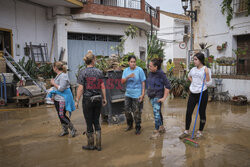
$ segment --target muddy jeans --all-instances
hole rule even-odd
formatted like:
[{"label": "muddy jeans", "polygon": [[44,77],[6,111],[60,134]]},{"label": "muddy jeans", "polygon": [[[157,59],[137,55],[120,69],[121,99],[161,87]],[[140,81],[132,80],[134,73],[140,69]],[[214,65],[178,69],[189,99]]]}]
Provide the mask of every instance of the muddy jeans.
[{"label": "muddy jeans", "polygon": [[138,98],[135,98],[125,97],[125,114],[127,121],[127,123],[130,127],[131,124],[133,124],[133,118],[132,114],[133,112],[135,123],[136,125],[140,125],[141,123],[141,103],[140,103]]},{"label": "muddy jeans", "polygon": [[[188,101],[187,109],[186,114],[186,130],[189,130],[191,123],[192,119],[192,115],[195,107],[196,105],[199,101],[200,93],[196,94],[192,93],[190,93]],[[206,121],[206,109],[208,98],[208,91],[206,90],[204,91],[203,92],[202,97],[199,110],[200,121],[200,125],[199,129],[201,132],[204,128]]]},{"label": "muddy jeans", "polygon": [[55,107],[57,111],[58,116],[60,120],[61,124],[66,124],[67,126],[70,122],[70,119],[66,116],[65,103],[64,101],[54,101]]},{"label": "muddy jeans", "polygon": [[163,119],[161,111],[161,103],[157,102],[160,98],[151,98],[150,101],[152,105],[153,109],[154,116],[155,122],[155,129],[158,130],[159,130],[159,127],[163,125]]},{"label": "muddy jeans", "polygon": [[85,119],[87,127],[87,133],[92,133],[94,132],[93,125],[95,129],[95,131],[97,131],[101,130],[101,125],[100,127],[99,119],[101,111],[102,102],[100,101],[96,101],[92,102],[90,98],[88,98],[84,97],[82,102],[83,112]]}]

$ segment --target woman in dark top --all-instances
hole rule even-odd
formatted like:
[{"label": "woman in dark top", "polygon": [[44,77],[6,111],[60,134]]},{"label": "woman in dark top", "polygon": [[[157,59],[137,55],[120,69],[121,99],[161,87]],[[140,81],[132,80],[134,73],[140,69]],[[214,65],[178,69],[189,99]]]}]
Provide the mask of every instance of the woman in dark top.
[{"label": "woman in dark top", "polygon": [[153,59],[149,64],[149,68],[150,72],[148,76],[148,80],[147,84],[148,90],[147,89],[148,96],[150,99],[151,104],[152,104],[155,121],[155,129],[153,133],[152,138],[156,138],[160,133],[164,133],[165,131],[165,129],[163,125],[163,119],[161,111],[161,107],[163,102],[165,101],[168,95],[170,88],[170,84],[166,76],[162,70],[161,67],[162,60],[160,59]]},{"label": "woman in dark top", "polygon": [[[85,63],[87,66],[87,68],[81,71],[78,78],[78,81],[77,81],[79,85],[77,90],[76,103],[76,107],[78,107],[78,104],[82,94],[83,94],[82,104],[83,110],[83,112],[87,126],[87,136],[88,142],[87,146],[82,146],[82,149],[88,150],[92,150],[96,149],[101,152],[101,127],[99,123],[99,119],[101,110],[102,103],[104,107],[107,103],[106,98],[106,93],[104,83],[102,79],[103,79],[103,73],[98,69],[94,67],[95,65],[96,57],[91,53],[93,52],[89,52],[85,55],[84,59]],[[94,131],[93,127],[94,125],[96,136],[96,148],[94,145]]]}]

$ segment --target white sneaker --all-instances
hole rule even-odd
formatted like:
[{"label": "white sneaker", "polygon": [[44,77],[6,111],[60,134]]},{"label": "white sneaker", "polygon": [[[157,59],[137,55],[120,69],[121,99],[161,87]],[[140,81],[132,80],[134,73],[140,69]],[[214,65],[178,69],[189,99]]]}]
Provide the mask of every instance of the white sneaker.
[{"label": "white sneaker", "polygon": [[203,135],[201,131],[198,131],[196,134],[196,138],[201,138]]},{"label": "white sneaker", "polygon": [[151,135],[150,139],[155,139],[159,137],[160,135],[159,131],[158,130],[154,130],[152,136]]},{"label": "white sneaker", "polygon": [[186,130],[183,132],[184,133],[180,135],[179,138],[182,139],[187,137],[190,136],[189,132],[190,131]]}]

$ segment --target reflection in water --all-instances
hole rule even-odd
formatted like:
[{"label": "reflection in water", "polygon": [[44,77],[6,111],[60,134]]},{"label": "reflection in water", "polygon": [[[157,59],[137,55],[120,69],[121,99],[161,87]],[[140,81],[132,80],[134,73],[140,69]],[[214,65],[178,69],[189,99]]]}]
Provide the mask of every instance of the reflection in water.
[{"label": "reflection in water", "polygon": [[200,148],[195,148],[185,144],[177,137],[183,132],[186,108],[186,99],[177,99],[169,100],[164,104],[163,109],[164,124],[166,128],[166,133],[162,135],[155,140],[149,140],[154,128],[154,122],[152,108],[148,100],[146,98],[142,116],[142,134],[138,136],[134,135],[134,130],[129,132],[124,132],[126,124],[112,125],[102,124],[103,140],[103,151],[99,152],[95,151],[82,151],[81,146],[86,143],[86,136],[80,135],[86,129],[84,118],[81,110],[75,111],[71,117],[78,131],[78,136],[71,138],[67,136],[61,138],[56,136],[60,130],[58,119],[54,108],[42,106],[29,109],[24,108],[13,111],[0,111],[0,166],[94,166],[122,166],[120,167],[129,166],[143,167],[174,166],[214,167],[225,166],[250,166],[250,120],[249,106],[234,106],[229,104],[212,102],[208,104],[207,111],[207,123],[204,130],[204,137],[199,140]]}]

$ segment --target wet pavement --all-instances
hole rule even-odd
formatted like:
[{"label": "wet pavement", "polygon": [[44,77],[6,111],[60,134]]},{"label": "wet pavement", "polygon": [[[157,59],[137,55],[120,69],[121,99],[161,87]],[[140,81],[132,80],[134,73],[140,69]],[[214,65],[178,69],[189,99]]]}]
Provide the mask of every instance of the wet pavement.
[{"label": "wet pavement", "polygon": [[74,138],[68,136],[64,137],[58,137],[60,130],[60,125],[54,107],[45,105],[31,108],[21,108],[16,110],[0,111],[0,166],[5,167],[14,166],[29,167],[40,166],[38,167],[58,166],[62,167],[67,166],[77,166],[125,167],[130,166],[143,167],[180,166],[205,167],[238,166],[242,167],[246,166],[250,166],[250,106],[234,106],[226,103],[210,102],[207,108],[207,122],[204,132],[204,137],[199,140],[200,148],[195,148],[185,144],[177,137],[182,133],[184,126],[186,103],[186,99],[169,99],[164,103],[163,110],[164,123],[166,128],[166,133],[154,140],[150,139],[154,126],[154,122],[152,108],[147,99],[145,101],[142,117],[142,134],[138,136],[134,135],[134,130],[129,132],[123,132],[126,127],[124,123],[117,125],[102,124],[102,141],[103,149],[101,152],[95,151],[85,151],[81,149],[81,146],[86,144],[86,136],[80,135],[86,128],[83,115],[81,110],[74,111],[72,118],[74,124],[78,131],[78,135]]}]

